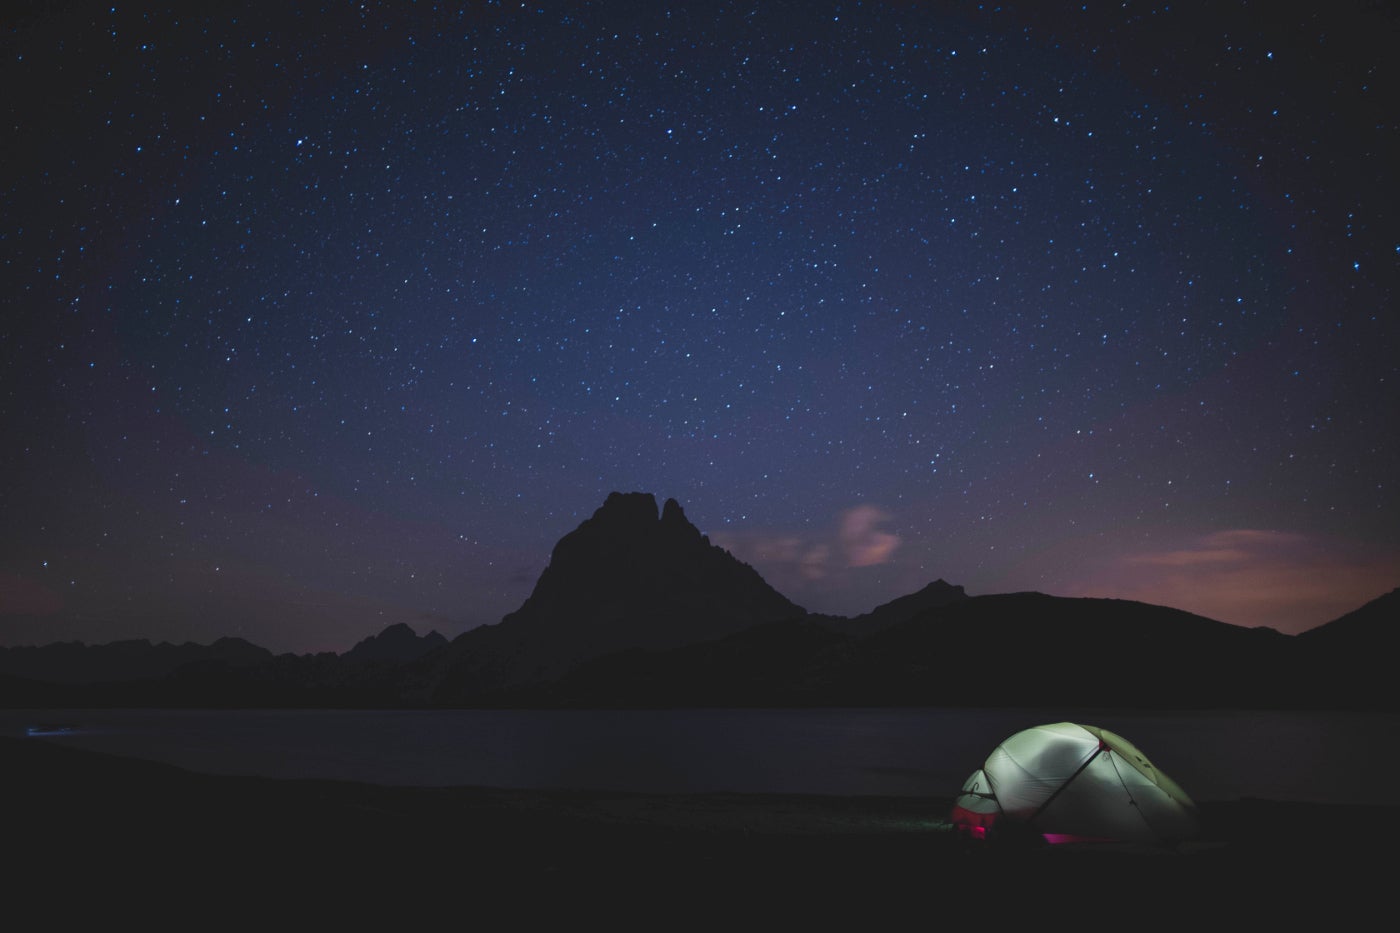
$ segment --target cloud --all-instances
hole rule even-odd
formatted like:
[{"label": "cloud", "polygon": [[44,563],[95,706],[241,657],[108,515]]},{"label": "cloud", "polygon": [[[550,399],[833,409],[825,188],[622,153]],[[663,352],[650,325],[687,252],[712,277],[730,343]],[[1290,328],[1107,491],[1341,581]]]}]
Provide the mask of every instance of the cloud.
[{"label": "cloud", "polygon": [[879,530],[877,526],[891,518],[888,514],[874,505],[861,505],[844,511],[840,517],[839,538],[849,567],[867,567],[887,562],[900,544],[900,538],[893,534]]},{"label": "cloud", "polygon": [[814,581],[825,579],[833,570],[832,560],[833,548],[828,544],[809,541],[799,536],[756,533],[739,534],[720,532],[711,535],[711,540],[748,563],[765,568],[765,577],[775,567],[780,577]]},{"label": "cloud", "polygon": [[804,579],[811,580],[825,579],[829,572],[830,548],[824,545],[815,545],[804,550],[798,562],[799,571]]},{"label": "cloud", "polygon": [[1376,553],[1359,544],[1321,540],[1297,533],[1259,529],[1230,529],[1183,540],[1168,548],[1125,553],[1107,561],[1096,573],[1081,576],[1070,584],[1069,595],[1114,596],[1175,607],[1218,620],[1248,626],[1265,625],[1291,634],[1330,621],[1391,590],[1400,578],[1400,555]]},{"label": "cloud", "polygon": [[878,506],[862,504],[840,511],[832,528],[810,534],[770,533],[762,531],[712,533],[712,540],[745,561],[760,568],[766,579],[780,589],[821,581],[839,581],[847,571],[889,563],[901,541],[898,536],[879,527],[892,517]]},{"label": "cloud", "polygon": [[1198,567],[1204,565],[1219,565],[1236,564],[1256,559],[1260,552],[1277,552],[1306,545],[1306,539],[1298,534],[1249,529],[1235,529],[1204,535],[1183,549],[1130,555],[1124,558],[1127,563],[1165,567]]}]

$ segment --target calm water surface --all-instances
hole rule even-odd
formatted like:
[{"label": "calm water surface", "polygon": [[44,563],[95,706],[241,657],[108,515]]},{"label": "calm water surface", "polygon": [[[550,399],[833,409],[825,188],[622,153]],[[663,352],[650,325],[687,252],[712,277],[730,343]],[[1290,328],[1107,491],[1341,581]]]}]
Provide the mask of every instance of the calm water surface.
[{"label": "calm water surface", "polygon": [[372,711],[0,710],[0,735],[23,736],[30,724],[56,722],[77,724],[72,734],[28,739],[171,763],[199,772],[293,778],[315,777],[422,786],[469,785],[521,788],[575,788],[652,792],[749,792],[872,795],[951,796],[1001,739],[1031,725],[1066,720],[1109,728],[1130,740],[1197,800],[1267,799],[1400,805],[1400,788],[1388,777],[1400,772],[1400,753],[1392,739],[1400,732],[1400,714],[1246,711],[1135,713],[1101,710],[826,709],[822,710],[500,711]]}]

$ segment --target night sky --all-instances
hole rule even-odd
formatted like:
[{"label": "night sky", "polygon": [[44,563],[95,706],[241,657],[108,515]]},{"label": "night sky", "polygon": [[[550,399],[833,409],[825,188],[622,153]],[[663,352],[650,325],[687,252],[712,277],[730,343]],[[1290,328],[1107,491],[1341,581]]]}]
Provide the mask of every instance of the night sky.
[{"label": "night sky", "polygon": [[1400,584],[1400,263],[1398,9],[1391,3],[1245,3],[541,2],[427,4],[217,5],[217,12],[41,2],[3,14],[3,174],[0,179],[0,644],[245,638],[276,651],[341,650],[397,621],[452,637],[520,606],[559,539],[617,489],[677,498],[694,524],[808,610],[854,615],[941,577],[976,594],[1017,590],[1140,599],[1291,633],[1331,620]]}]

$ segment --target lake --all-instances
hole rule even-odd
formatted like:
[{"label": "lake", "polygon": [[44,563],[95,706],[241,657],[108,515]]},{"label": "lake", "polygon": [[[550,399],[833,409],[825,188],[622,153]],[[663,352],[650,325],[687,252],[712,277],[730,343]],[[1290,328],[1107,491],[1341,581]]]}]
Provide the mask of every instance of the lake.
[{"label": "lake", "polygon": [[1107,710],[905,709],[557,711],[477,710],[390,711],[294,710],[140,710],[0,710],[0,735],[23,736],[33,723],[74,723],[72,733],[28,739],[171,763],[197,772],[291,778],[330,778],[398,785],[589,789],[665,793],[718,792],[951,797],[1001,739],[1031,725],[1067,720],[1107,728],[1127,738],[1199,802],[1245,798],[1400,806],[1400,787],[1389,776],[1400,772],[1400,714],[1239,710],[1129,713]]}]

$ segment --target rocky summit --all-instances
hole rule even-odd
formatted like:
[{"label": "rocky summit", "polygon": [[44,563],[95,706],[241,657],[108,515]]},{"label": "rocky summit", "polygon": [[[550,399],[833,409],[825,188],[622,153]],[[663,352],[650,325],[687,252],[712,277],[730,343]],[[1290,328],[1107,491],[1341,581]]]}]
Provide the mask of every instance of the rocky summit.
[{"label": "rocky summit", "polygon": [[719,638],[761,623],[804,616],[806,611],[777,592],[751,567],[712,543],[687,519],[681,506],[671,498],[659,509],[652,493],[614,493],[586,520],[558,541],[528,600],[498,624],[466,633],[452,647],[457,658],[454,687],[466,691],[546,679],[592,657],[625,649],[662,649]]},{"label": "rocky summit", "polygon": [[592,517],[557,542],[549,563],[526,602],[503,621],[508,624],[535,622],[553,625],[622,626],[629,630],[628,646],[663,647],[721,635],[758,623],[804,615],[805,611],[769,586],[754,569],[713,544],[688,521],[679,503],[669,498],[658,514],[655,497],[646,493],[612,493]]}]

